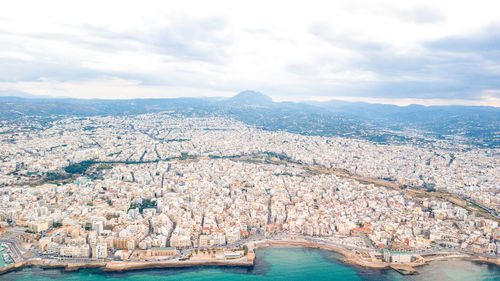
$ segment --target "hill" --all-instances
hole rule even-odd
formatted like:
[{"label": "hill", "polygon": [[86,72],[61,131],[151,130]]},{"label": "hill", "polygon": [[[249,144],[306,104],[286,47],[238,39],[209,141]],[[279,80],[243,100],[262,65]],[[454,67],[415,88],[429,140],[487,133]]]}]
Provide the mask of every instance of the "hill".
[{"label": "hill", "polygon": [[36,117],[57,118],[72,116],[117,115],[130,115],[168,111],[176,115],[205,117],[212,116],[229,117],[266,130],[280,130],[307,135],[340,136],[365,139],[382,143],[427,143],[437,139],[468,143],[484,147],[500,147],[500,109],[495,107],[461,106],[428,106],[416,105],[404,106],[338,101],[298,103],[288,102],[273,102],[271,98],[258,92],[244,91],[228,99],[187,98],[110,100],[94,99],[90,100],[66,98],[30,98],[0,96],[0,120],[16,120]]}]

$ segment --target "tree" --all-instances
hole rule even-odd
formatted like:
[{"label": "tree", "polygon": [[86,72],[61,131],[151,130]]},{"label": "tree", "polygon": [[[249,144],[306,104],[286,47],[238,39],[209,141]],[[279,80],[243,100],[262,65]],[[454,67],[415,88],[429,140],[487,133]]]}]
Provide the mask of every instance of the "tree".
[{"label": "tree", "polygon": [[70,174],[81,174],[85,173],[88,168],[95,163],[93,160],[88,160],[72,164],[64,168],[65,172],[69,173]]},{"label": "tree", "polygon": [[63,180],[69,178],[70,176],[66,174],[53,172],[48,172],[46,175],[46,181],[50,181]]},{"label": "tree", "polygon": [[131,204],[129,210],[138,208],[140,213],[142,214],[143,210],[149,208],[153,208],[157,206],[157,202],[149,199],[143,199],[141,203],[140,204],[134,203]]}]

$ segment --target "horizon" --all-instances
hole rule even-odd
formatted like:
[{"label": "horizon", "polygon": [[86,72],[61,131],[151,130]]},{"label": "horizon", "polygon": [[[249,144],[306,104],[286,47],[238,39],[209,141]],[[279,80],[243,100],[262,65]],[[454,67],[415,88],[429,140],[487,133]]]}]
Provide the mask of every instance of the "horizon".
[{"label": "horizon", "polygon": [[496,47],[500,41],[500,25],[494,7],[500,8],[497,1],[462,2],[426,1],[415,3],[387,0],[367,3],[363,1],[296,4],[278,1],[271,4],[259,1],[245,4],[222,1],[207,3],[194,2],[167,4],[150,1],[139,4],[121,1],[68,3],[64,1],[23,1],[4,5],[0,14],[0,68],[5,70],[0,75],[0,94],[19,93],[42,96],[118,99],[195,97],[230,97],[243,88],[255,89],[272,97],[276,101],[324,101],[330,99],[401,105],[475,105],[500,106],[500,51]]},{"label": "horizon", "polygon": [[318,99],[304,99],[286,100],[279,97],[274,97],[257,91],[249,90],[243,90],[231,96],[203,96],[181,97],[183,96],[175,97],[145,97],[123,98],[95,98],[59,96],[27,95],[0,95],[0,98],[19,98],[28,100],[32,99],[65,100],[63,99],[84,100],[107,101],[132,100],[162,100],[187,98],[196,99],[211,99],[219,101],[227,100],[237,96],[244,92],[251,92],[261,94],[272,99],[272,103],[285,103],[289,102],[294,103],[302,103],[315,105],[314,103],[342,102],[354,104],[355,103],[362,103],[372,105],[391,105],[401,107],[419,106],[428,107],[458,106],[469,107],[489,107],[496,108],[500,107],[496,105],[478,104],[463,104],[431,103],[424,104],[414,100],[400,102],[398,103],[385,102],[380,100],[362,99],[356,99],[348,98],[342,99],[342,97],[315,97]]}]

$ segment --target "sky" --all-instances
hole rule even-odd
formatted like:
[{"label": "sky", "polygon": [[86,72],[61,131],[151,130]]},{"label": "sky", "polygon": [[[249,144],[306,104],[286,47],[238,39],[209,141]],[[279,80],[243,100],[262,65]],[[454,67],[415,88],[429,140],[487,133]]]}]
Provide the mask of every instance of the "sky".
[{"label": "sky", "polygon": [[378,103],[440,105],[452,104],[500,106],[500,0],[450,1],[408,1],[404,0],[372,1],[188,1],[26,1],[4,1],[0,10],[0,95],[23,94],[85,98],[108,98],[112,99],[190,97],[230,97],[243,90],[255,90],[270,96],[276,101],[330,100],[337,99]]}]

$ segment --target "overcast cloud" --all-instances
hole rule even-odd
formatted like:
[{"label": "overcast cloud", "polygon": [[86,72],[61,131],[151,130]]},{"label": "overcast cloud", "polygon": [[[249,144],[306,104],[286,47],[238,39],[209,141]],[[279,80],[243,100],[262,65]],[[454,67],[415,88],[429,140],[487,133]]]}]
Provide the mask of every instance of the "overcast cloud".
[{"label": "overcast cloud", "polygon": [[78,1],[7,1],[0,10],[0,94],[14,93],[89,98],[127,98],[205,96],[229,96],[246,89],[261,91],[277,100],[326,100],[335,98],[399,104],[460,104],[500,106],[500,1],[393,1],[302,1],[300,5],[287,1],[143,1]]}]

